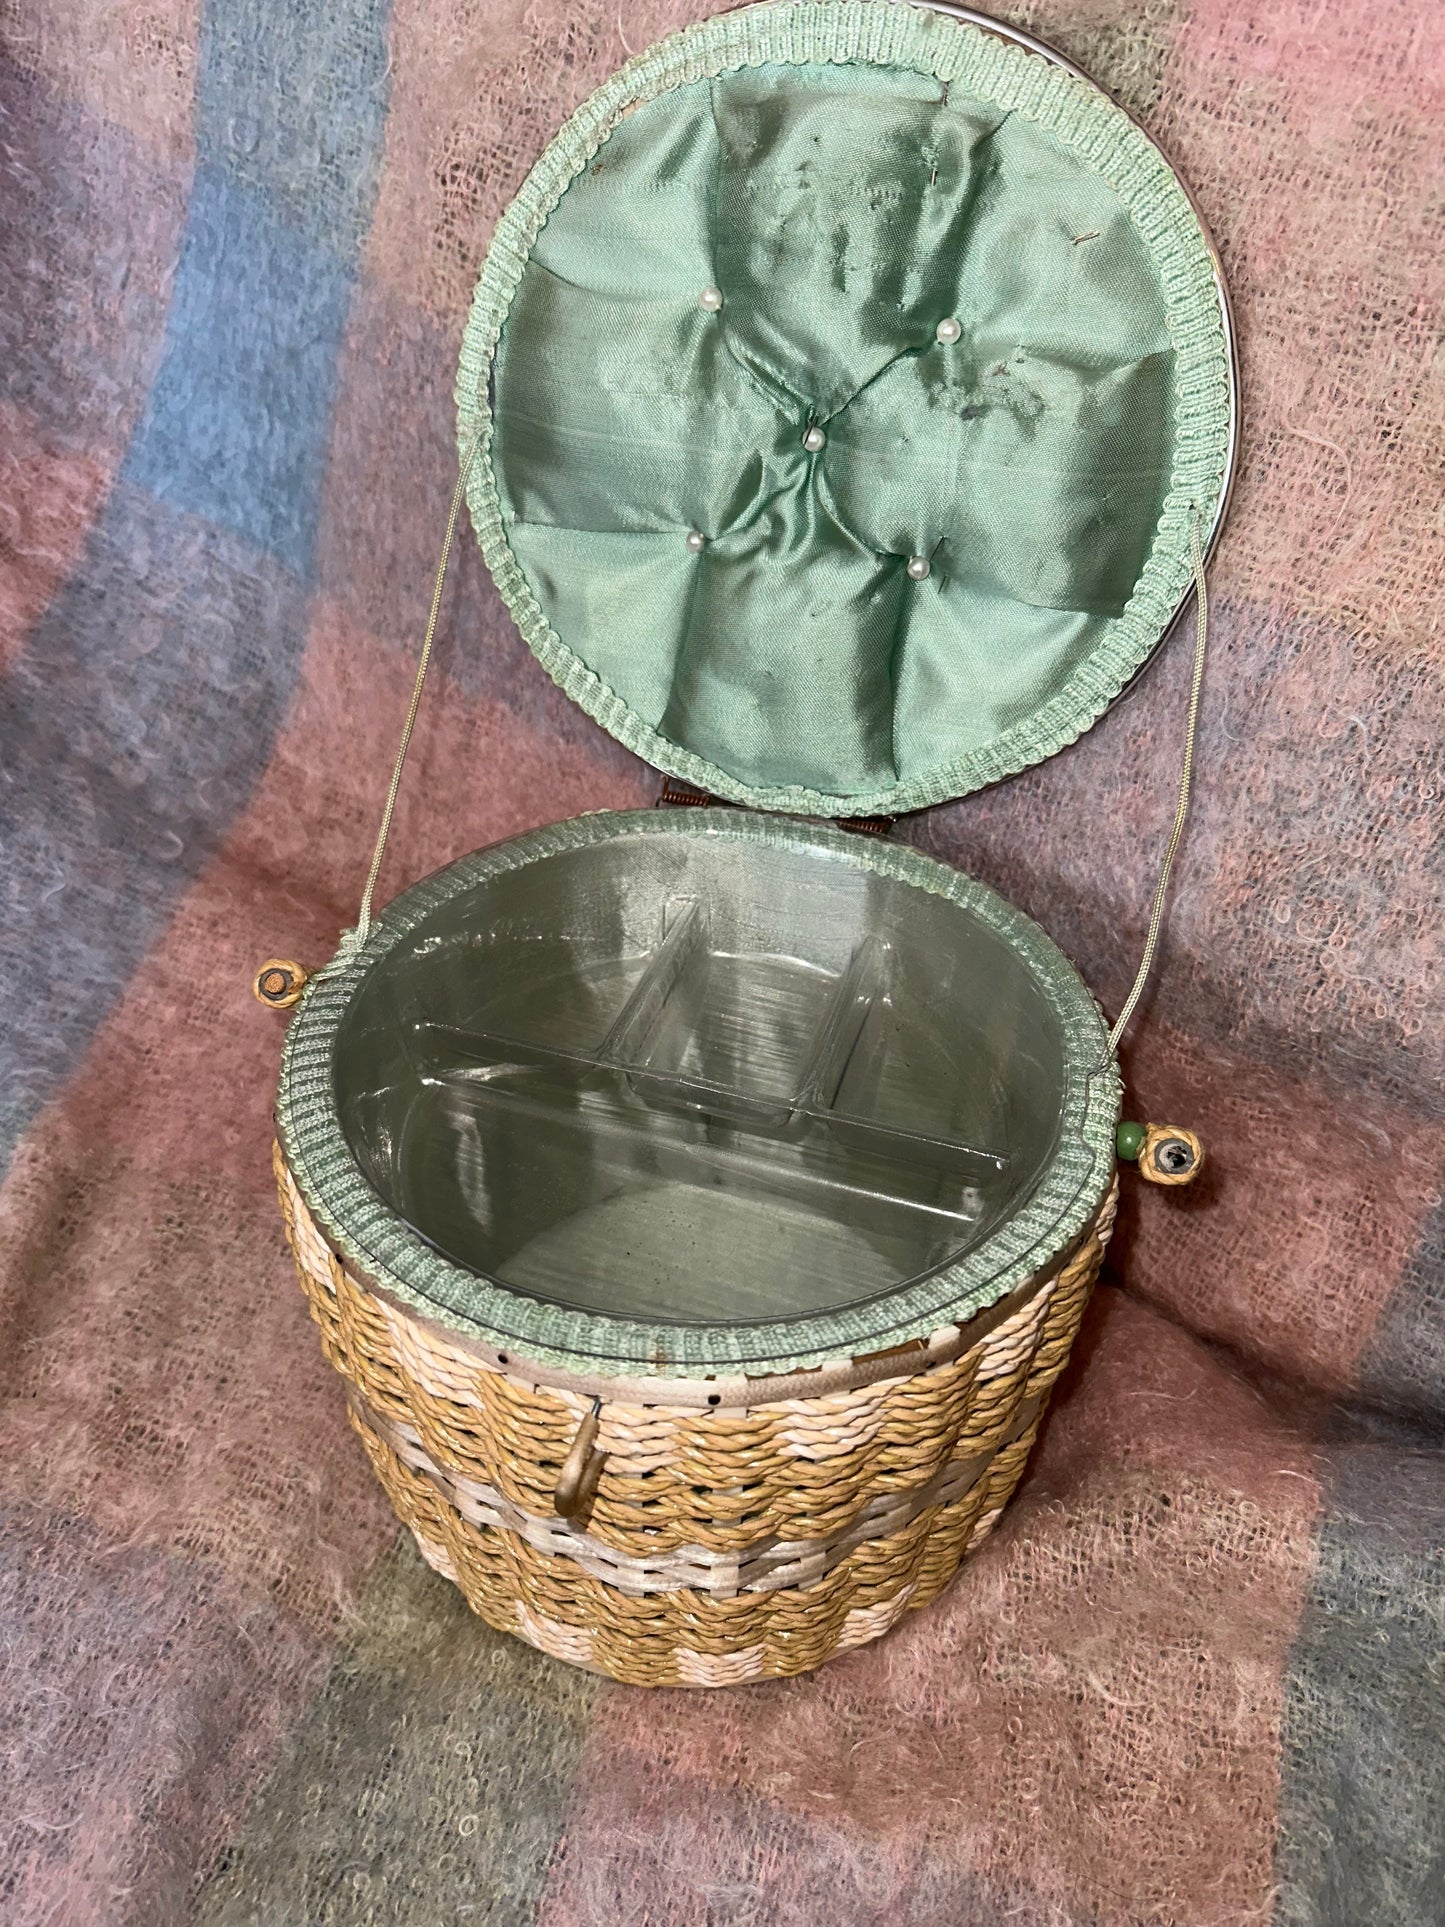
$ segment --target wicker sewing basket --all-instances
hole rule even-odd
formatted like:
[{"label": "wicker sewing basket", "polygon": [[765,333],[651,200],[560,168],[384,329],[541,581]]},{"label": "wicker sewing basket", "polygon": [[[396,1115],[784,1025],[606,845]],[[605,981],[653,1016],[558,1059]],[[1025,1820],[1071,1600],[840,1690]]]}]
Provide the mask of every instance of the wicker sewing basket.
[{"label": "wicker sewing basket", "polygon": [[426,1557],[485,1619],[554,1655],[635,1684],[723,1685],[806,1671],[930,1601],[993,1525],[1018,1480],[1097,1274],[1114,1215],[1116,1150],[1161,1184],[1188,1182],[1203,1154],[1186,1130],[1121,1126],[1116,1040],[1076,973],[1039,928],[997,895],[887,833],[892,819],[1014,773],[1074,741],[1150,658],[1190,596],[1223,516],[1236,436],[1232,334],[1216,258],[1186,190],[1144,134],[1086,78],[1026,36],[957,10],[840,0],[744,9],[689,29],[629,63],[556,136],[498,227],[478,287],[457,380],[463,489],[489,568],[533,653],[589,715],[666,774],[661,810],[583,816],[461,859],[360,919],[322,970],[273,960],[255,981],[262,1001],[292,1010],[278,1097],[277,1185],[300,1278],[374,1471]]}]

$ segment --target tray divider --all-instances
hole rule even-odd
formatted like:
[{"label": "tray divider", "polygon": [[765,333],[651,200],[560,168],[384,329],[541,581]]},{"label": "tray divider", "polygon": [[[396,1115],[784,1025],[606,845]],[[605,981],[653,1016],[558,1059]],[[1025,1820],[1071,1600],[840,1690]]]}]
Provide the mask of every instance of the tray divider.
[{"label": "tray divider", "polygon": [[708,950],[709,920],[705,907],[696,899],[671,899],[664,909],[664,935],[596,1053],[599,1064],[622,1069],[645,1069],[649,1050],[666,1006],[688,969]]},{"label": "tray divider", "polygon": [[795,1095],[773,1099],[749,1098],[694,1076],[649,1068],[649,1053],[666,1008],[691,968],[708,955],[709,921],[705,906],[696,899],[674,899],[665,907],[665,933],[600,1046],[593,1050],[569,1049],[423,1019],[412,997],[406,1047],[416,1074],[459,1093],[485,1083],[492,1101],[523,1096],[502,1082],[518,1071],[550,1072],[561,1081],[557,1089],[578,1092],[616,1080],[645,1106],[677,1107],[741,1131],[799,1140],[837,1134],[855,1150],[886,1161],[977,1171],[981,1178],[1003,1172],[1010,1160],[1004,1153],[838,1110],[836,1103],[850,1063],[886,981],[888,946],[875,936],[864,937],[855,947],[831,991],[814,1035]]},{"label": "tray divider", "polygon": [[852,1056],[875,1003],[882,992],[887,951],[877,937],[865,936],[855,947],[845,967],[835,983],[815,1035],[794,1106],[814,1112],[832,1112]]}]

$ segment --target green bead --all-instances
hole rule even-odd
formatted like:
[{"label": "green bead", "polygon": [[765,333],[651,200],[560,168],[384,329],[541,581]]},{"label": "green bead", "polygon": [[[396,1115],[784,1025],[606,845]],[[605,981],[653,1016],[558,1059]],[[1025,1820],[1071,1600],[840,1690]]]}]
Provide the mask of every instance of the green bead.
[{"label": "green bead", "polygon": [[1146,1135],[1146,1126],[1133,1122],[1121,1122],[1117,1129],[1116,1136],[1116,1150],[1120,1159],[1126,1161],[1136,1160],[1144,1144]]}]

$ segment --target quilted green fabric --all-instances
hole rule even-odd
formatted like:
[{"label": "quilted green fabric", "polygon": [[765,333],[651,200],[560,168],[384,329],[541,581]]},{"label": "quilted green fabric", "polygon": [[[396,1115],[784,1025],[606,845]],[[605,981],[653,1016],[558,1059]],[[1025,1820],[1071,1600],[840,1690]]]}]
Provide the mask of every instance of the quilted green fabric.
[{"label": "quilted green fabric", "polygon": [[569,693],[634,750],[717,793],[766,807],[838,814],[919,807],[1011,772],[1068,743],[1100,713],[1159,640],[1187,584],[1190,516],[1209,526],[1221,489],[1229,416],[1229,358],[1209,250],[1184,192],[1150,143],[1102,93],[1059,67],[969,26],[899,7],[852,4],[755,8],[692,28],[632,64],[583,108],[548,150],[498,231],[469,325],[459,389],[464,442],[480,423],[488,440],[471,501],[487,557],[529,642]]}]

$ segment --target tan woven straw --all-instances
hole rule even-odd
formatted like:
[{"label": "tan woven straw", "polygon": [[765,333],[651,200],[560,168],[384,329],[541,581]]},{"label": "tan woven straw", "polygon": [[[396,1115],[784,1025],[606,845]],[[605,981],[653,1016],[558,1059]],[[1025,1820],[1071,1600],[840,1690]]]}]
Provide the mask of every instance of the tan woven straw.
[{"label": "tan woven straw", "polygon": [[[1066,1360],[1112,1229],[1116,1189],[1068,1258],[957,1330],[955,1345],[902,1351],[892,1375],[879,1378],[877,1359],[856,1360],[819,1395],[778,1397],[778,1381],[751,1381],[752,1404],[710,1408],[665,1401],[668,1393],[707,1396],[706,1385],[659,1386],[657,1402],[606,1399],[534,1376],[513,1356],[505,1368],[365,1286],[343,1267],[318,1232],[277,1150],[274,1161],[289,1241],[328,1359],[348,1383],[352,1419],[387,1495],[428,1559],[488,1622],[552,1654],[632,1684],[714,1686],[799,1673],[885,1632],[903,1612],[929,1602],[991,1529],[1020,1476],[1052,1386]],[[557,1489],[579,1433],[593,1418],[590,1497],[581,1517],[558,1516]]]}]

